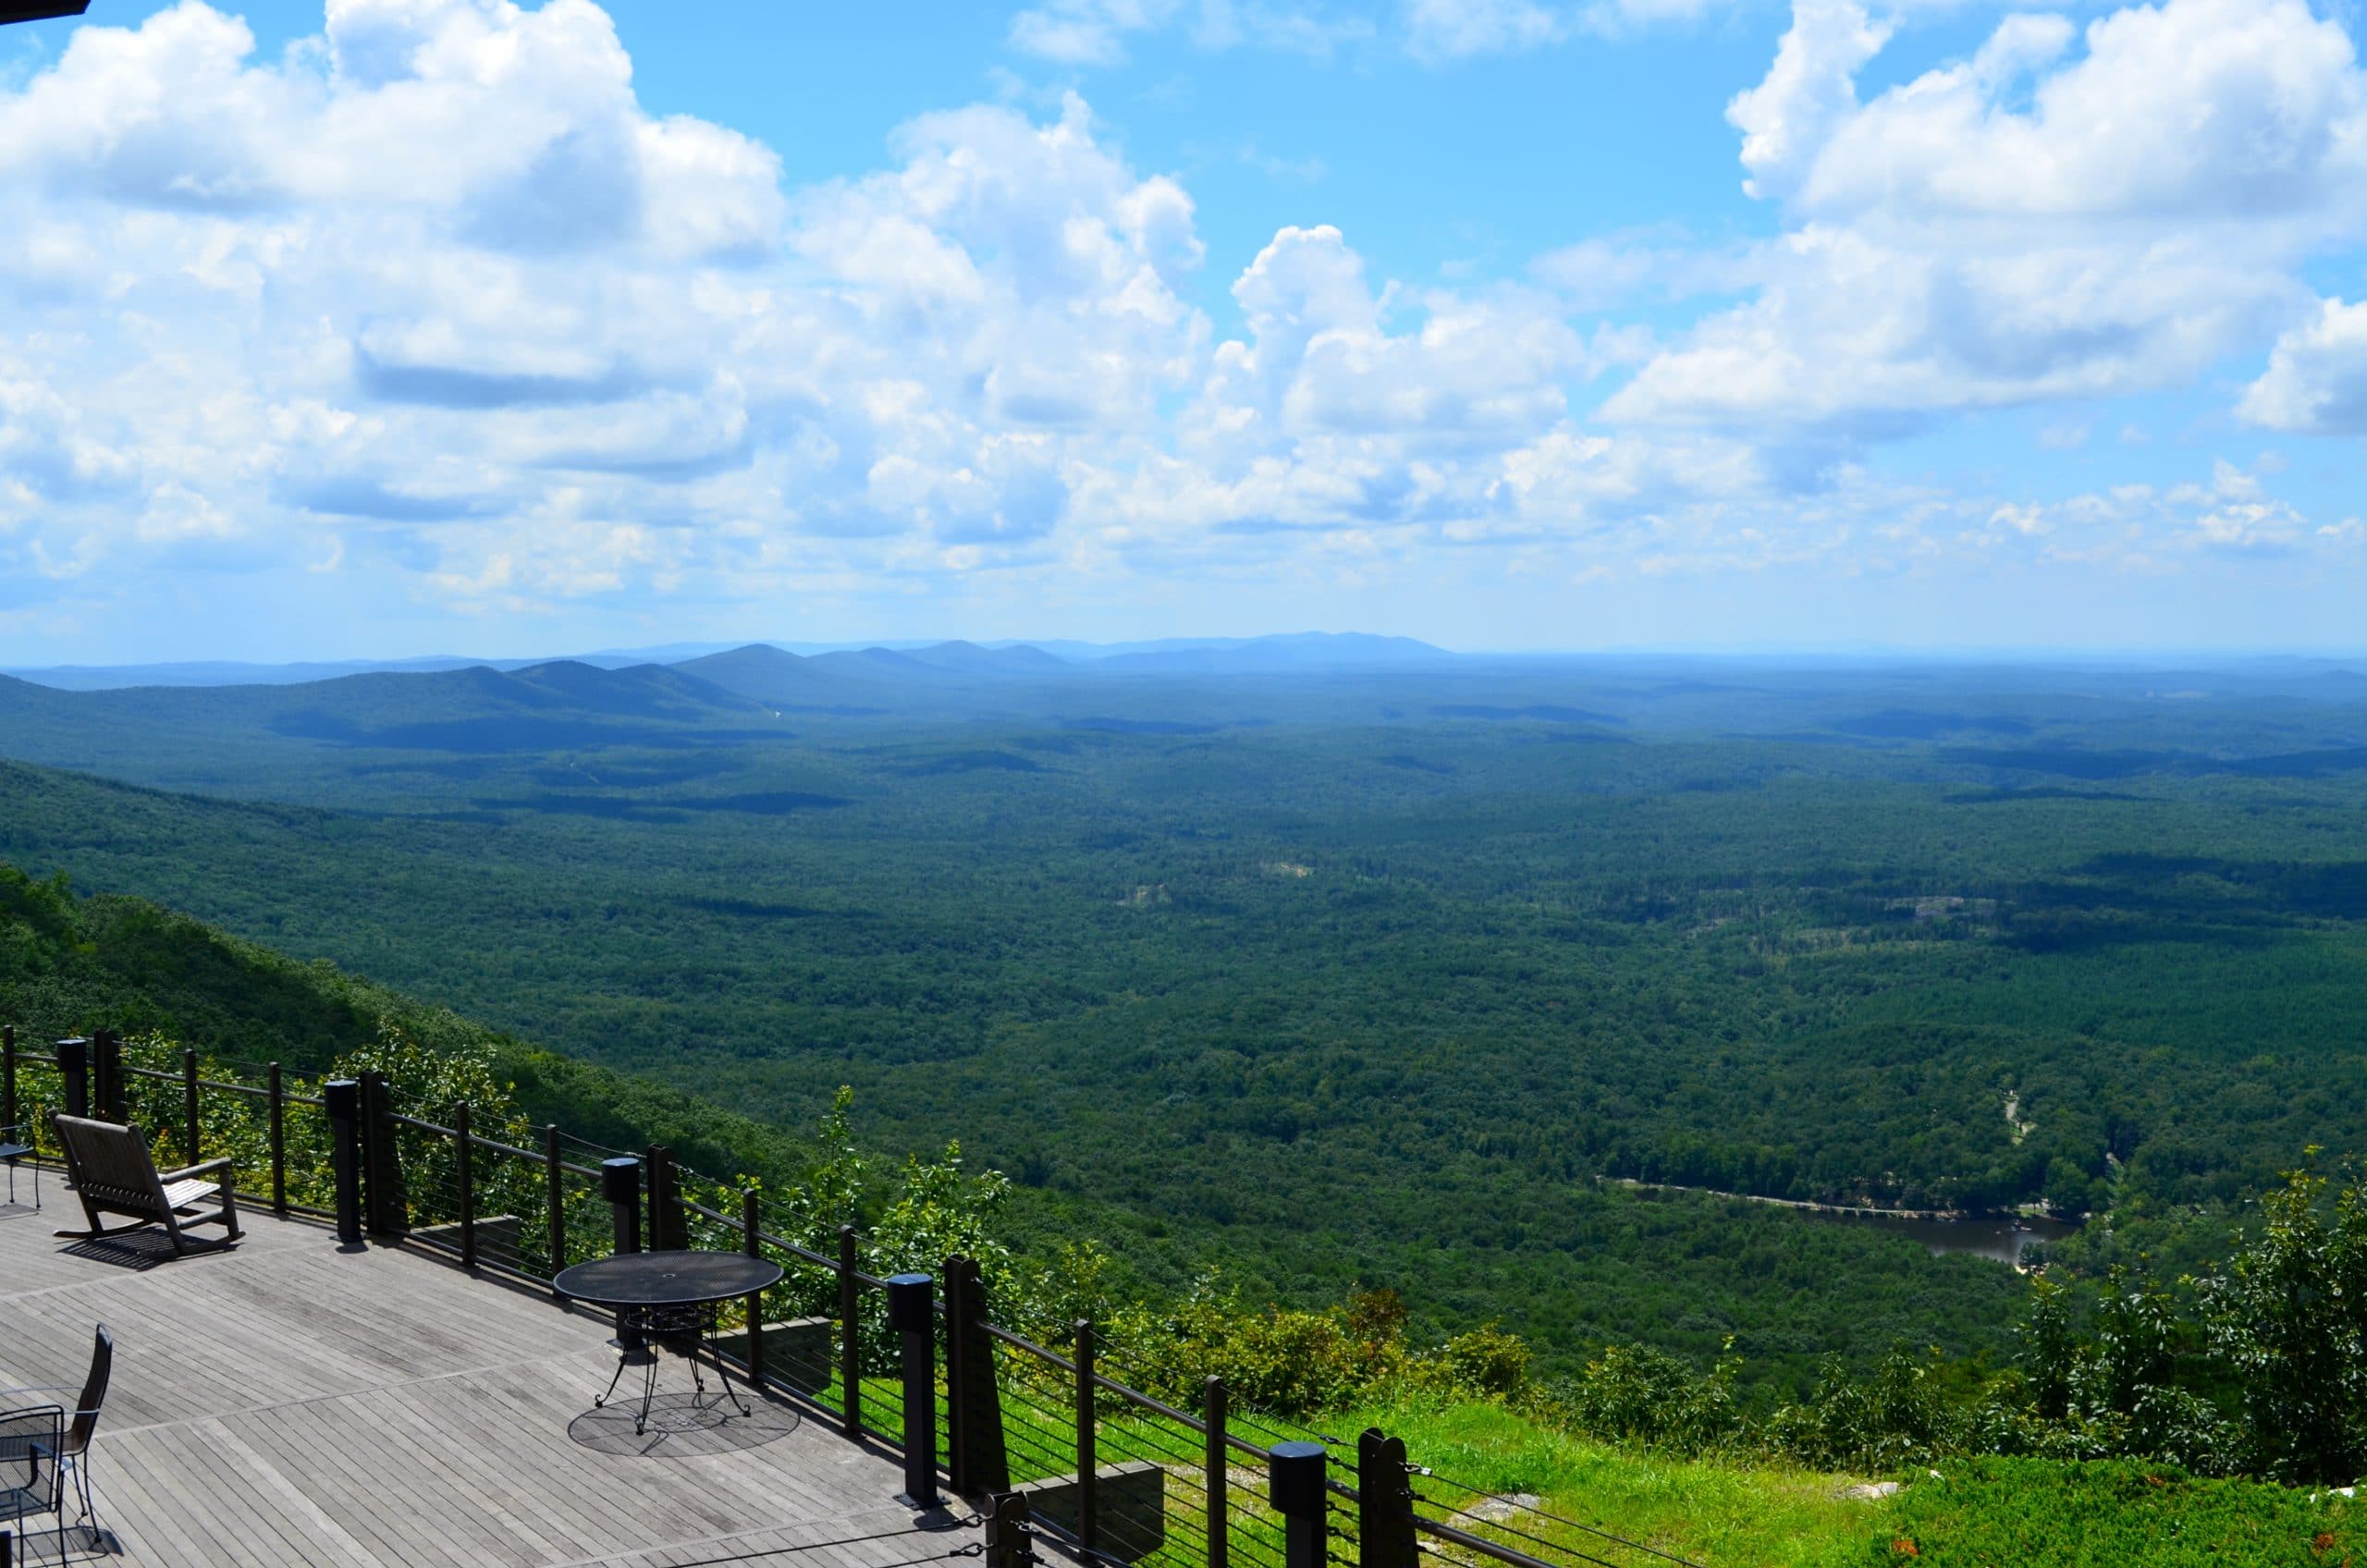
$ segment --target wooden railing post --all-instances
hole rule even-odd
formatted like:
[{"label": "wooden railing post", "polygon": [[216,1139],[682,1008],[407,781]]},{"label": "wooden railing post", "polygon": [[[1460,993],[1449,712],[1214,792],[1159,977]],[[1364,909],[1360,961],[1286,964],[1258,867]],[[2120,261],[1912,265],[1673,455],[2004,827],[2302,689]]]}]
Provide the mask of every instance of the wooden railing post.
[{"label": "wooden railing post", "polygon": [[322,1098],[331,1134],[337,1225],[341,1247],[358,1247],[362,1243],[365,1221],[362,1175],[365,1115],[362,1083],[355,1079],[326,1080],[322,1086]]},{"label": "wooden railing post", "polygon": [[1010,1490],[1011,1479],[996,1371],[995,1343],[987,1329],[988,1304],[981,1268],[975,1258],[958,1255],[949,1257],[945,1267],[945,1384],[947,1392],[949,1468],[954,1491],[975,1499]]},{"label": "wooden railing post", "polygon": [[641,1225],[646,1246],[651,1250],[663,1250],[667,1245],[661,1216],[662,1211],[663,1159],[666,1151],[656,1145],[647,1145],[643,1154],[644,1188],[642,1194],[642,1212]]},{"label": "wooden railing post", "polygon": [[123,1064],[122,1041],[118,1033],[111,1029],[102,1028],[94,1031],[91,1042],[92,1065],[89,1096],[92,1115],[102,1120],[126,1125],[130,1121],[128,1082]]},{"label": "wooden railing post", "polygon": [[18,1139],[31,1144],[38,1141],[24,1135],[28,1130],[18,1126],[18,1072],[16,1031],[13,1025],[0,1026],[0,1127],[11,1130],[0,1136],[13,1142]]},{"label": "wooden railing post", "polygon": [[901,1341],[902,1427],[901,1440],[905,1488],[897,1501],[916,1510],[934,1509],[941,1504],[936,1483],[938,1459],[935,1340],[935,1280],[925,1273],[904,1272],[888,1280],[889,1326]]},{"label": "wooden railing post", "polygon": [[[747,1336],[745,1364],[750,1383],[760,1385],[765,1378],[765,1348],[763,1335],[764,1305],[762,1292],[755,1292],[746,1298]],[[749,1257],[761,1259],[762,1255],[759,1193],[752,1186],[743,1191],[742,1220],[744,1251]]]},{"label": "wooden railing post", "polygon": [[546,1160],[549,1269],[553,1277],[567,1267],[564,1197],[564,1170],[561,1156],[559,1132],[556,1124],[547,1124],[545,1130],[544,1151]]},{"label": "wooden railing post", "polygon": [[1076,1493],[1078,1542],[1088,1554],[1098,1549],[1098,1460],[1096,1436],[1095,1336],[1090,1320],[1077,1319],[1074,1325]]},{"label": "wooden railing post", "polygon": [[1377,1428],[1367,1428],[1359,1438],[1357,1469],[1357,1543],[1360,1568],[1417,1568],[1418,1547],[1405,1447],[1401,1439],[1387,1437]]},{"label": "wooden railing post", "polygon": [[652,1145],[645,1151],[648,1247],[652,1250],[681,1250],[687,1246],[687,1219],[681,1197],[678,1168],[670,1146]]},{"label": "wooden railing post", "polygon": [[73,1117],[87,1117],[90,1113],[89,1081],[89,1040],[79,1035],[55,1041],[55,1060],[62,1082],[61,1106],[64,1114]]},{"label": "wooden railing post", "polygon": [[185,1164],[195,1165],[200,1159],[201,1114],[197,1052],[192,1048],[185,1047],[182,1054],[182,1072],[184,1111],[184,1134]]},{"label": "wooden railing post", "polygon": [[473,1179],[473,1155],[470,1109],[466,1101],[459,1101],[452,1107],[456,1150],[456,1182],[459,1209],[460,1259],[464,1267],[473,1268],[477,1261]]},{"label": "wooden railing post", "polygon": [[857,1277],[857,1254],[854,1227],[841,1224],[838,1233],[839,1314],[840,1328],[840,1370],[843,1429],[849,1438],[860,1438],[862,1431],[861,1399],[860,1285]]},{"label": "wooden railing post", "polygon": [[1284,1531],[1284,1568],[1327,1568],[1329,1508],[1326,1479],[1327,1450],[1320,1442],[1287,1441],[1271,1445],[1268,1451],[1269,1501],[1275,1512],[1282,1516]]},{"label": "wooden railing post", "polygon": [[962,1328],[969,1311],[963,1257],[950,1254],[944,1260],[941,1277],[945,1315],[944,1355],[942,1373],[946,1395],[946,1464],[949,1485],[957,1495],[971,1496],[975,1488],[970,1484],[966,1432]]},{"label": "wooden railing post", "polygon": [[407,1233],[409,1207],[399,1161],[389,1084],[382,1072],[364,1072],[360,1078],[362,1139],[365,1174],[365,1209],[369,1229],[375,1234],[399,1236]]},{"label": "wooden railing post", "polygon": [[1227,1480],[1229,1469],[1229,1448],[1227,1437],[1228,1402],[1227,1390],[1220,1377],[1209,1374],[1204,1384],[1205,1455],[1207,1558],[1208,1568],[1227,1568],[1229,1550]]},{"label": "wooden railing post", "polygon": [[267,1065],[267,1133],[270,1182],[274,1212],[284,1218],[288,1212],[286,1181],[285,1098],[281,1064],[276,1060]]}]

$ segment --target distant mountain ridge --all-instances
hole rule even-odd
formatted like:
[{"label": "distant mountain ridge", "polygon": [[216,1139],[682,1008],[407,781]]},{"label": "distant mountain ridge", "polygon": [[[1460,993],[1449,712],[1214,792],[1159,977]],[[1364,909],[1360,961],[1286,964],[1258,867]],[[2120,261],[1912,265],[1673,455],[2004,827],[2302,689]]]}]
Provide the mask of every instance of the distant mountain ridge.
[{"label": "distant mountain ridge", "polygon": [[613,669],[562,659],[505,671],[483,665],[425,672],[370,672],[301,683],[202,687],[151,686],[70,692],[0,676],[0,726],[25,754],[92,763],[125,747],[137,750],[177,738],[204,737],[215,744],[275,738],[350,746],[469,753],[634,743],[661,746],[787,735],[778,714],[761,702],[669,666],[640,665]]},{"label": "distant mountain ridge", "polygon": [[647,665],[731,669],[735,665],[710,662],[765,648],[794,658],[837,660],[827,668],[879,671],[911,670],[890,655],[931,669],[987,676],[1050,675],[1086,667],[1186,673],[1403,666],[1450,661],[1458,655],[1410,638],[1356,633],[1294,633],[1254,638],[1171,639],[1104,644],[1076,642],[946,642],[679,643],[639,649],[610,649],[575,655],[497,658],[432,655],[389,660],[309,661],[278,665],[221,661],[6,668],[0,675],[66,691],[101,691],[141,687],[286,686],[374,674],[435,674],[473,668],[512,672],[565,663],[612,670]]}]

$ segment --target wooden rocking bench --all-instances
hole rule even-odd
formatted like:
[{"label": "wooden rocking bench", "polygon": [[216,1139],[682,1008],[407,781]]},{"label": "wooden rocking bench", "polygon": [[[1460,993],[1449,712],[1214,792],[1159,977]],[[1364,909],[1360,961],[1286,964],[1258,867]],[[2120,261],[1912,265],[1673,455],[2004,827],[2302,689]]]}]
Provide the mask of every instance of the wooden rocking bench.
[{"label": "wooden rocking bench", "polygon": [[[176,1256],[234,1245],[241,1234],[235,1206],[231,1159],[222,1158],[159,1173],[144,1140],[136,1128],[59,1114],[54,1118],[68,1173],[91,1225],[86,1231],[58,1230],[57,1236],[92,1241],[161,1225],[169,1236]],[[224,1225],[227,1234],[197,1242],[185,1234],[190,1226]],[[129,1217],[134,1223],[108,1228],[102,1223],[102,1213]],[[213,1199],[212,1208],[197,1207]]]}]

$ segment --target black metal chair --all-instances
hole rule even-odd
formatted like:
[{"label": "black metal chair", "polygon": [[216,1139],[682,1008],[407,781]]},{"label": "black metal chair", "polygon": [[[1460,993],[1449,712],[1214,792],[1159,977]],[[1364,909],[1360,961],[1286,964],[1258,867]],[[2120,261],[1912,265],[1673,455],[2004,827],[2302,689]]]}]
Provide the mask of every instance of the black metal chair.
[{"label": "black metal chair", "polygon": [[61,1405],[50,1404],[26,1407],[0,1413],[0,1525],[11,1525],[35,1514],[60,1512],[65,1490],[58,1454],[64,1444],[67,1417]]},{"label": "black metal chair", "polygon": [[[24,1141],[26,1123],[0,1125],[0,1163],[5,1163],[8,1170],[7,1186],[9,1206],[14,1207],[16,1199],[15,1176],[19,1160],[37,1153],[31,1142]],[[33,1209],[38,1212],[42,1206],[40,1180],[41,1168],[37,1158],[33,1166]]]},{"label": "black metal chair", "polygon": [[[57,1513],[64,1530],[63,1503],[70,1493],[78,1502],[80,1525],[96,1531],[90,1487],[88,1452],[110,1383],[114,1348],[113,1333],[102,1323],[95,1328],[92,1364],[73,1408],[49,1403],[0,1412],[0,1519],[20,1519],[35,1513]],[[66,1391],[67,1385],[0,1390],[0,1396]]]}]

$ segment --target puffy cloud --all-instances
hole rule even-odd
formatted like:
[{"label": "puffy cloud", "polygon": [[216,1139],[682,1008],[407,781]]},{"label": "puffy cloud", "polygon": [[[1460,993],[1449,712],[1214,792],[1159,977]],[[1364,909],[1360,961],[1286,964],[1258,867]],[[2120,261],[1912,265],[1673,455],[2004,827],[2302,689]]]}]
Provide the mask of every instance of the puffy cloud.
[{"label": "puffy cloud", "polygon": [[1915,426],[1944,410],[2145,389],[2189,381],[2218,356],[2272,334],[2306,296],[2294,276],[2300,261],[2367,217],[2367,98],[2347,34],[2299,0],[2177,0],[2118,10],[2090,24],[2079,51],[2067,21],[2033,14],[2005,17],[1978,52],[1860,102],[1856,80],[1893,31],[1854,0],[1800,0],[1767,79],[1731,104],[1750,193],[1777,203],[1787,223],[1782,240],[1760,250],[1758,296],[1704,320],[1642,369],[1604,411],[1626,421],[1789,425],[1852,441]]},{"label": "puffy cloud", "polygon": [[2284,468],[2278,456],[2264,453],[2248,469],[2223,458],[2214,459],[2208,478],[2166,486],[2129,484],[2055,500],[2001,503],[1956,537],[1965,554],[1992,557],[2019,557],[2062,564],[2099,565],[2123,570],[2161,571],[2181,562],[2291,556],[2306,550],[2337,550],[2355,543],[2360,529],[2351,521],[2314,525],[2290,499],[2274,494],[2269,482]]},{"label": "puffy cloud", "polygon": [[[1787,232],[1766,244],[1703,251],[1671,234],[1614,235],[1541,257],[1521,280],[1433,288],[1379,278],[1341,229],[1292,225],[1226,275],[1243,327],[1223,338],[1194,300],[1208,259],[1184,185],[1130,165],[1075,97],[1047,118],[978,105],[912,120],[875,172],[787,191],[767,149],[718,125],[645,113],[607,18],[583,0],[334,0],[320,38],[259,61],[244,25],[190,0],[132,29],[84,27],[55,64],[0,93],[0,229],[20,239],[0,300],[0,570],[13,613],[152,565],[386,580],[422,604],[522,613],[571,600],[930,591],[997,571],[1092,582],[1123,572],[1371,571],[1466,545],[1543,572],[1570,552],[1671,573],[1830,557],[1915,562],[1981,549],[2066,549],[2083,535],[2061,509],[2022,512],[1881,482],[1855,463],[1855,442],[1955,407],[2159,386],[2290,307],[2289,264],[2343,197],[2356,84],[2316,25],[2273,2],[2230,26],[2244,47],[2187,68],[2207,133],[2249,136],[2241,155],[2190,149],[2143,199],[2102,189],[2121,134],[2066,77],[2169,47],[2141,30],[2091,28],[2084,56],[2035,20],[2000,29],[1980,55],[1859,104],[1853,83],[1875,24],[1829,5],[1735,116]],[[2329,539],[2272,499],[2221,487],[2117,521],[2195,553],[2301,549]],[[2349,307],[2329,307],[2316,337],[2289,337],[2246,410],[2288,429],[2342,425]],[[1246,6],[1060,8],[1071,20],[1185,20],[1219,40],[1275,20]],[[1915,144],[1918,127],[2050,165],[2019,188]],[[1740,293],[1673,338],[1580,312]],[[2167,0],[2178,48],[2200,50],[2214,0]],[[2061,210],[2083,180],[2099,185],[2086,216]],[[1634,372],[1599,410],[1588,389]]]},{"label": "puffy cloud", "polygon": [[2353,305],[2336,300],[2322,300],[2315,317],[2284,333],[2273,348],[2265,373],[2247,388],[2238,405],[2239,415],[2252,423],[2293,433],[2355,435],[2367,434],[2367,303]]},{"label": "puffy cloud", "polygon": [[[296,560],[393,568],[433,594],[504,603],[741,571],[752,558],[876,570],[861,542],[910,537],[976,550],[1039,542],[1062,518],[1071,465],[1128,461],[1169,398],[1205,374],[1209,329],[1177,290],[1202,263],[1190,199],[1171,179],[1136,175],[1101,146],[1081,102],[1047,125],[991,107],[922,117],[900,134],[892,167],[871,177],[785,194],[770,151],[717,125],[644,114],[607,17],[579,0],[523,10],[497,0],[332,0],[322,38],[264,63],[243,24],[190,0],[130,29],[83,27],[55,65],[0,97],[0,227],[27,236],[31,265],[0,278],[14,304],[0,335],[0,519],[8,563],[61,574],[183,550],[183,560],[227,570]],[[828,545],[772,548],[793,535]]]},{"label": "puffy cloud", "polygon": [[1247,340],[1221,345],[1198,417],[1208,431],[1248,435],[1254,440],[1322,435],[1517,436],[1553,423],[1565,410],[1564,381],[1588,364],[1588,348],[1546,296],[1514,288],[1473,297],[1437,291],[1419,298],[1424,318],[1415,331],[1389,331],[1394,291],[1376,296],[1365,277],[1363,263],[1335,227],[1284,228],[1251,263],[1233,289],[1251,333]]}]

